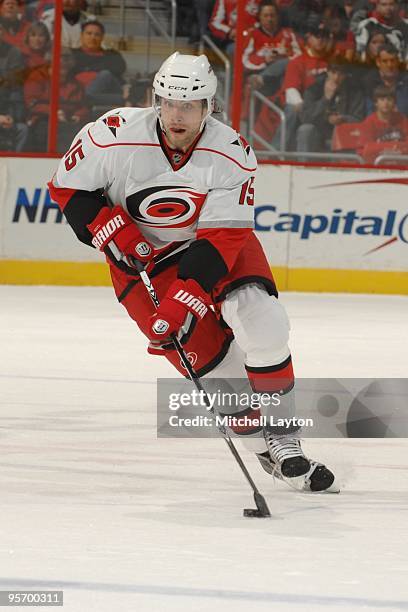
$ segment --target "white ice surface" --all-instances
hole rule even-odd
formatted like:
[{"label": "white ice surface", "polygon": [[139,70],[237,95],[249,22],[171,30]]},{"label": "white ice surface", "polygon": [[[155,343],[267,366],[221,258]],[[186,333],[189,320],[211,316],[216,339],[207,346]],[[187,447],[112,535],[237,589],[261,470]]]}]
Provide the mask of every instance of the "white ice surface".
[{"label": "white ice surface", "polygon": [[[244,519],[241,508],[253,505],[249,491],[222,440],[155,439],[155,378],[173,375],[172,368],[159,358],[146,356],[146,343],[108,289],[0,287],[0,589],[64,589],[66,612],[226,611],[231,612],[361,610],[408,610],[407,512],[408,508],[408,445],[406,440],[307,440],[305,450],[334,468],[345,486],[341,494],[312,496],[295,493],[266,475],[252,456],[244,451],[245,461],[273,511],[273,519]],[[282,294],[292,322],[292,345],[298,376],[369,377],[406,377],[408,359],[407,298],[399,297],[293,294]]]}]

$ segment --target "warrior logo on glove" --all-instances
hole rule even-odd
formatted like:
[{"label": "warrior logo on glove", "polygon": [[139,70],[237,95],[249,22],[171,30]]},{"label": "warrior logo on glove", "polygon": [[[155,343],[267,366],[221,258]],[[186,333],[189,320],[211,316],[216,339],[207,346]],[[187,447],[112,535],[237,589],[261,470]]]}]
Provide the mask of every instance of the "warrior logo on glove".
[{"label": "warrior logo on glove", "polygon": [[210,297],[196,281],[192,279],[183,280],[178,279],[172,283],[161,302],[155,314],[150,317],[150,329],[149,336],[151,340],[151,344],[156,348],[170,341],[173,334],[176,334],[179,340],[183,343],[189,336],[197,320],[202,320],[208,311],[208,305],[211,301]]},{"label": "warrior logo on glove", "polygon": [[[92,241],[93,246],[105,252],[105,253],[115,265],[129,274],[133,273],[134,269],[128,267],[128,263],[134,265],[131,258],[135,258],[145,266],[149,264],[153,257],[153,248],[140,231],[134,221],[120,205],[116,205],[111,209],[106,206],[101,209],[93,222],[87,225],[87,227],[93,236]],[[119,252],[119,257],[112,249],[114,245]]]},{"label": "warrior logo on glove", "polygon": [[209,309],[205,305],[200,298],[196,297],[188,292],[181,289],[174,295],[173,299],[181,302],[187,306],[190,311],[197,315],[202,319],[205,315]]},{"label": "warrior logo on glove", "polygon": [[124,219],[120,213],[113,218],[108,221],[105,225],[95,228],[96,232],[94,238],[92,239],[92,243],[94,247],[100,249],[106,242],[120,227],[125,226]]}]

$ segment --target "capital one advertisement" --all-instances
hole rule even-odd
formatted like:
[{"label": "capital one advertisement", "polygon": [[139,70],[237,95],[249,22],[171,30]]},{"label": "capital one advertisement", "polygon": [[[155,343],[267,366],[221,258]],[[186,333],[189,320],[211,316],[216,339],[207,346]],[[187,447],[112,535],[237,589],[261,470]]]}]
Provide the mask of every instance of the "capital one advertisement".
[{"label": "capital one advertisement", "polygon": [[[321,169],[260,165],[256,185],[256,229],[271,259],[271,265],[286,265],[292,268],[310,268],[399,271],[408,270],[408,173],[382,170],[363,170]],[[281,188],[286,185],[286,192]]]}]

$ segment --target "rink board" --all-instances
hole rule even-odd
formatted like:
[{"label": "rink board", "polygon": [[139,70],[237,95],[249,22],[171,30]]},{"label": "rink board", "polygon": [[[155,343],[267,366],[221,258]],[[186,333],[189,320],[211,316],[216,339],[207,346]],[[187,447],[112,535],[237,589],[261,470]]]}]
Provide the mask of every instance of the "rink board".
[{"label": "rink board", "polygon": [[[264,247],[280,289],[306,291],[339,291],[408,294],[408,208],[406,204],[406,192],[408,188],[408,172],[359,169],[326,169],[267,164],[260,164],[256,181],[256,232]],[[17,284],[105,285],[110,283],[108,270],[99,253],[83,245],[78,241],[49,195],[46,185],[59,163],[56,159],[0,158],[0,283]]]}]

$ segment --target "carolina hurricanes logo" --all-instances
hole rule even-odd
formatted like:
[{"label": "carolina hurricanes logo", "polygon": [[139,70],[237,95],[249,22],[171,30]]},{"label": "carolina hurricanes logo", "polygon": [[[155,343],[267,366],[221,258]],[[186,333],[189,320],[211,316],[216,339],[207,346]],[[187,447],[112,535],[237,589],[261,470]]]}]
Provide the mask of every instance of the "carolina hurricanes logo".
[{"label": "carolina hurricanes logo", "polygon": [[[194,367],[197,361],[198,357],[198,355],[194,352],[188,352],[186,355],[188,360],[192,367]],[[186,369],[182,361],[180,359],[180,364],[183,369]]]},{"label": "carolina hurricanes logo", "polygon": [[184,186],[158,186],[141,190],[127,197],[126,201],[128,210],[131,216],[140,224],[151,227],[176,228],[183,228],[192,225],[196,220],[205,201],[207,194],[199,192],[191,188]]},{"label": "carolina hurricanes logo", "polygon": [[119,114],[110,115],[107,117],[103,119],[103,121],[107,126],[114,136],[116,137],[117,133],[117,129],[121,127],[126,121],[124,117],[118,113]]}]

